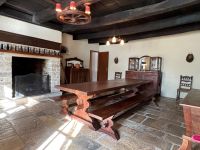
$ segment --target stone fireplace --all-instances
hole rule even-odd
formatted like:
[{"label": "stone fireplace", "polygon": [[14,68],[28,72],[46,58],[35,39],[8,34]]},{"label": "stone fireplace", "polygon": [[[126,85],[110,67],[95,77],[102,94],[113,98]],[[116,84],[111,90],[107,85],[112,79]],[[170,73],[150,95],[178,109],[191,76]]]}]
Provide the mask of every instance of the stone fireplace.
[{"label": "stone fireplace", "polygon": [[[16,96],[19,88],[21,85],[21,89],[26,91],[28,93],[22,93],[22,95],[28,96],[41,94],[49,92],[58,92],[58,91],[55,87],[55,85],[59,85],[60,83],[60,58],[47,57],[41,56],[30,56],[23,54],[13,54],[0,52],[0,98],[12,98]],[[23,84],[20,83],[22,82]],[[19,95],[20,91],[18,94]]]},{"label": "stone fireplace", "polygon": [[17,57],[12,57],[12,85],[13,97],[26,96],[40,95],[42,94],[49,93],[50,91],[50,77],[47,72],[47,69],[45,65],[46,64],[46,60],[45,59]]}]

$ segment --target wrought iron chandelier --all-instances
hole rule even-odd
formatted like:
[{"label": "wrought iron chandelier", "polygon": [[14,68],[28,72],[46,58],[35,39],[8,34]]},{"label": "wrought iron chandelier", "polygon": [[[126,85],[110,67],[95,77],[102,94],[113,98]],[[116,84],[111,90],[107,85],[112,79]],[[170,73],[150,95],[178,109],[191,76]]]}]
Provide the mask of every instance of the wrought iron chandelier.
[{"label": "wrought iron chandelier", "polygon": [[125,43],[124,39],[123,39],[119,37],[120,38],[113,36],[112,39],[107,40],[106,45],[109,46],[111,44],[117,44],[124,45]]},{"label": "wrought iron chandelier", "polygon": [[[77,25],[82,25],[87,24],[91,22],[91,18],[90,3],[88,2],[78,1],[80,2],[71,1],[70,4],[63,9],[61,3],[56,3],[56,7],[55,9],[57,14],[57,18],[60,22],[68,24]],[[85,8],[84,9],[84,10],[81,9]]]}]

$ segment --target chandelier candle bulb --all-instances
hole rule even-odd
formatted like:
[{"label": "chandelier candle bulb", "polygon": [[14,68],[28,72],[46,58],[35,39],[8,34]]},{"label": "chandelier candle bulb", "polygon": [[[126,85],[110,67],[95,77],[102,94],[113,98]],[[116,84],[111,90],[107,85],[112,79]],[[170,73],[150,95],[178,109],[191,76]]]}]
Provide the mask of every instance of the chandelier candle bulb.
[{"label": "chandelier candle bulb", "polygon": [[89,15],[91,14],[90,7],[91,6],[85,5],[85,13]]},{"label": "chandelier candle bulb", "polygon": [[[63,23],[75,25],[82,25],[87,24],[91,22],[91,12],[90,8],[89,3],[85,3],[81,1],[71,1],[69,4],[69,6],[66,6],[63,10],[61,4],[62,3],[56,3],[56,12],[57,20]],[[84,10],[82,9],[85,8]]]},{"label": "chandelier candle bulb", "polygon": [[72,10],[76,10],[76,3],[73,1],[71,1],[70,4],[70,9]]},{"label": "chandelier candle bulb", "polygon": [[110,44],[109,40],[108,42],[107,40],[106,45],[109,46]]},{"label": "chandelier candle bulb", "polygon": [[125,43],[123,39],[120,41],[120,45],[124,45],[124,43]]},{"label": "chandelier candle bulb", "polygon": [[62,11],[61,6],[61,4],[60,3],[56,3],[56,10],[55,8],[56,12],[61,12]]},{"label": "chandelier candle bulb", "polygon": [[116,43],[117,41],[116,37],[114,36],[112,39],[112,43]]}]

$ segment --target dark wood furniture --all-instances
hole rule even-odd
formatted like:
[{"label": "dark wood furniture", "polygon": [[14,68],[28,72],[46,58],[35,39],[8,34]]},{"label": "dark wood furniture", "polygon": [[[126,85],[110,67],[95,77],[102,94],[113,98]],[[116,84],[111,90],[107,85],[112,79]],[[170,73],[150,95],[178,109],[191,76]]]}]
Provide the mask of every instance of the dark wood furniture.
[{"label": "dark wood furniture", "polygon": [[0,30],[0,41],[15,43],[20,44],[32,46],[37,47],[39,47],[51,49],[60,50],[61,44],[61,43],[54,42],[50,41],[37,38],[32,37],[19,34],[3,31]]},{"label": "dark wood furniture", "polygon": [[122,77],[122,72],[115,72],[115,79],[121,79]]},{"label": "dark wood furniture", "polygon": [[[116,139],[119,139],[119,135],[113,127],[113,117],[119,113],[124,112],[129,109],[147,100],[149,100],[153,97],[155,93],[151,89],[151,81],[127,79],[120,79],[118,80],[114,80],[95,82],[90,82],[75,84],[69,84],[57,86],[60,90],[76,94],[77,98],[76,102],[77,106],[71,117],[81,121],[88,125],[95,130],[101,131],[111,136]],[[134,94],[134,91],[130,90],[115,94],[104,96],[97,97],[101,94],[112,91],[119,90],[123,88],[134,88],[138,88],[138,92]],[[123,97],[119,102],[118,99],[114,99],[117,97]],[[98,103],[102,104],[95,107],[95,106]],[[107,105],[102,106],[106,101]],[[100,102],[103,101],[103,103]]]},{"label": "dark wood furniture", "polygon": [[86,68],[84,68],[84,65],[83,60],[80,59],[76,57],[72,58],[70,58],[66,59],[66,63],[65,72],[66,82],[67,84],[74,83],[79,83],[86,82],[90,81],[90,70]]},{"label": "dark wood furniture", "polygon": [[[188,137],[190,137],[194,134],[200,134],[200,90],[194,89],[192,89],[184,99],[182,103],[180,104],[183,108],[184,118],[186,129],[186,133],[184,134]],[[181,144],[180,150],[191,150],[191,141],[190,141],[186,138],[184,138],[183,141],[182,146]]]},{"label": "dark wood furniture", "polygon": [[[54,42],[37,38],[32,37],[18,34],[9,32],[3,31],[0,30],[0,41],[6,42],[13,43],[21,45],[21,44],[24,45],[30,46],[43,48],[47,49],[60,50],[61,46],[61,43]],[[23,55],[34,56],[50,57],[61,58],[61,56],[48,54],[35,53],[31,53],[27,52],[18,51],[13,48],[9,50],[6,50],[2,48],[0,48],[0,52],[6,53],[17,54]]]},{"label": "dark wood furniture", "polygon": [[79,83],[86,82],[90,81],[90,73],[89,69],[81,68],[77,68],[67,67],[65,68],[66,82],[67,84],[74,83]]},{"label": "dark wood furniture", "polygon": [[161,87],[162,73],[159,71],[134,71],[128,70],[130,71],[126,71],[126,73],[125,78],[130,79],[148,80],[153,81],[152,84],[152,90],[154,90],[156,94],[156,95],[160,95],[161,93]]},{"label": "dark wood furniture", "polygon": [[77,63],[80,64],[80,68],[84,68],[84,64],[83,60],[80,59],[76,57],[72,58],[69,58],[65,59],[66,63],[66,66],[69,67],[75,67],[76,62]]},{"label": "dark wood furniture", "polygon": [[176,100],[179,100],[180,98],[180,93],[182,92],[186,92],[187,93],[191,90],[193,81],[193,76],[182,76],[181,74],[180,79],[179,88],[177,90],[177,95]]}]

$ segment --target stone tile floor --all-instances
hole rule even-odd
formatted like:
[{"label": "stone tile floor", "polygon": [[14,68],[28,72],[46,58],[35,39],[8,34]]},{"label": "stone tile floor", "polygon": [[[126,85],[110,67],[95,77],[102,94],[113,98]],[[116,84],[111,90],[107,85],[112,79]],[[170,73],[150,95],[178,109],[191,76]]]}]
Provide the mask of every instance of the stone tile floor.
[{"label": "stone tile floor", "polygon": [[18,100],[0,100],[0,150],[61,150],[104,150],[170,150],[176,150],[181,143],[181,137],[185,131],[184,127],[182,110],[176,103],[174,99],[164,98],[160,98],[156,106],[153,102],[147,105],[133,109],[116,120],[115,126],[118,130],[121,137],[119,141],[116,141],[103,133],[92,131],[82,124],[68,118],[60,114],[60,102],[54,102],[51,98],[45,97],[33,98],[30,97]]}]

